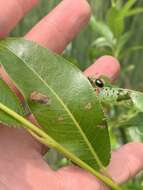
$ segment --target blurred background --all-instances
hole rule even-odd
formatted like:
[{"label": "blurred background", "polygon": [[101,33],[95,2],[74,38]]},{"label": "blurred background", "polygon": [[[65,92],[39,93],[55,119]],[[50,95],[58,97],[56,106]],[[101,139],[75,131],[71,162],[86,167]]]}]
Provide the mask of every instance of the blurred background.
[{"label": "blurred background", "polygon": [[[136,90],[143,91],[143,0],[88,0],[92,8],[92,16],[88,25],[64,51],[63,56],[68,59],[75,64],[82,70],[86,68],[91,64],[99,57],[106,54],[112,55],[118,59],[121,65],[121,72],[119,80],[117,82],[117,86],[124,88],[128,88]],[[127,119],[130,117],[130,113],[125,110],[127,109],[117,108],[116,106],[112,106],[109,113],[113,121],[109,122],[110,128],[110,132],[112,147],[116,148],[123,144],[136,140],[143,141],[143,134],[138,129],[138,122],[143,129],[143,114],[137,122],[135,122],[131,126],[125,127],[113,125],[123,117]],[[55,6],[61,1],[59,0],[41,0],[39,6],[35,7],[19,24],[13,31],[10,36],[23,36],[26,32]],[[143,190],[143,174],[140,174],[125,184],[125,189],[130,190]]]}]

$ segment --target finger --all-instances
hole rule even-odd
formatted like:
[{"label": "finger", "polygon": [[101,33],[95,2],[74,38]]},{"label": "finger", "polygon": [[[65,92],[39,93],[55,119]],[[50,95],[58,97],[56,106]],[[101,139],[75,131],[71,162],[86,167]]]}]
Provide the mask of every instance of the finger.
[{"label": "finger", "polygon": [[[126,181],[130,178],[137,174],[139,171],[143,170],[143,144],[141,143],[130,143],[123,146],[112,153],[112,156],[110,164],[108,168],[108,170],[112,178],[112,179],[118,183],[122,183]],[[94,189],[100,190],[102,189],[106,190],[108,189],[102,182],[98,180],[94,180],[97,179],[92,175],[84,171],[80,168],[73,166],[75,167],[67,167],[62,169],[57,172],[57,174],[59,174],[61,178],[59,179],[64,182],[66,180],[65,189],[70,186],[71,190],[75,190],[80,188],[82,185],[83,189],[82,187],[83,190]]]},{"label": "finger", "polygon": [[120,65],[118,61],[118,60],[111,56],[107,56],[107,55],[105,56],[100,57],[102,58],[96,59],[98,60],[94,63],[84,71],[84,73],[86,76],[90,76],[96,74],[97,78],[98,77],[102,75],[106,76],[112,81],[113,81],[118,78],[118,77],[120,70]]},{"label": "finger", "polygon": [[39,1],[37,0],[7,0],[5,1],[1,1],[0,4],[0,38],[2,38],[8,35],[9,33],[16,25],[25,14]]},{"label": "finger", "polygon": [[76,0],[63,0],[53,11],[42,19],[31,31],[26,34],[25,38],[36,42],[54,51],[55,52],[60,53],[64,50],[67,45],[77,34],[81,29],[87,22],[89,20],[90,14],[90,9],[89,5],[86,0],[78,0],[78,4]]},{"label": "finger", "polygon": [[[97,190],[105,189],[103,184],[97,180],[94,176],[82,169],[76,166],[71,166],[63,168],[55,172],[49,169],[46,163],[41,157],[39,153],[40,146],[36,142],[32,141],[25,136],[25,131],[21,132],[21,129],[8,129],[4,127],[0,134],[0,141],[1,139],[0,148],[0,153],[1,157],[0,168],[1,173],[0,182],[0,188],[1,186],[1,181],[5,183],[8,187],[19,187],[19,189],[29,187],[33,189],[39,190],[48,188],[56,190],[60,189],[65,190],[69,189],[72,190],[79,190],[82,186],[82,190],[96,189]],[[130,143],[113,152],[111,162],[109,166],[109,171],[114,180],[118,183],[122,183],[123,182],[134,175],[143,168],[143,144],[139,143]],[[36,146],[35,151],[33,150],[33,146]],[[5,151],[5,147],[7,147],[7,151]],[[19,156],[15,157],[16,153]],[[13,174],[14,178],[10,175]],[[8,130],[11,133],[7,133]],[[28,164],[26,163],[28,158]],[[14,168],[18,168],[15,171]]]},{"label": "finger", "polygon": [[118,182],[118,183],[122,183],[124,182],[135,175],[140,171],[143,170],[143,145],[142,143],[134,142],[135,143],[130,143],[123,146],[116,151],[113,152],[111,162],[109,166],[109,171],[114,180]]}]

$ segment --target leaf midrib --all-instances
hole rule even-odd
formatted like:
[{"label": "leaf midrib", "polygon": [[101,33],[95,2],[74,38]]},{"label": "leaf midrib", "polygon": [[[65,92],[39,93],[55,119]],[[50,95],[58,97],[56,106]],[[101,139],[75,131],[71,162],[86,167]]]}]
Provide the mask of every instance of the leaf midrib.
[{"label": "leaf midrib", "polygon": [[92,154],[98,165],[100,169],[104,168],[103,164],[102,163],[98,157],[96,153],[92,147],[92,146],[87,137],[84,133],[79,124],[76,120],[75,118],[69,109],[64,103],[62,100],[56,93],[43,79],[33,68],[29,67],[29,66],[22,58],[17,55],[13,51],[12,49],[6,46],[6,48],[4,45],[0,44],[0,46],[1,46],[6,49],[8,50],[24,63],[26,66],[27,67],[43,82],[51,92],[57,99],[69,115],[73,121],[73,122],[78,129],[81,134],[81,135],[89,148]]}]

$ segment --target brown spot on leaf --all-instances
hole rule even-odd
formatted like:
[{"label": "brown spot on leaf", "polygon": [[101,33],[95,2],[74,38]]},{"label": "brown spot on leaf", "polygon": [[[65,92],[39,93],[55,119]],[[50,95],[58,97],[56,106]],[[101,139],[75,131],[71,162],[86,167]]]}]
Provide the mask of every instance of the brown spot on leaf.
[{"label": "brown spot on leaf", "polygon": [[102,124],[104,125],[99,125],[101,124],[97,125],[97,127],[102,129],[106,128],[106,125]]},{"label": "brown spot on leaf", "polygon": [[86,104],[85,107],[86,110],[90,110],[92,107],[91,103],[90,102]]},{"label": "brown spot on leaf", "polygon": [[30,99],[31,101],[36,102],[42,104],[50,104],[50,100],[48,96],[41,93],[37,91],[33,91],[30,95]]},{"label": "brown spot on leaf", "polygon": [[58,119],[58,121],[64,121],[64,118],[61,116],[59,116]]}]

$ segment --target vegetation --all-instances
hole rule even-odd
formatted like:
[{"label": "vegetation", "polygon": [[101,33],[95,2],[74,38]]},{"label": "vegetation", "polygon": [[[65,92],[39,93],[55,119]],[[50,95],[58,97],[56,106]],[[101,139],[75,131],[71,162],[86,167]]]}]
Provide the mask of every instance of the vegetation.
[{"label": "vegetation", "polygon": [[[103,55],[107,54],[115,56],[120,61],[121,67],[121,74],[117,84],[119,87],[126,88],[135,89],[139,91],[143,91],[143,80],[142,69],[143,47],[142,43],[143,39],[142,30],[143,8],[143,0],[138,1],[136,0],[106,0],[106,4],[104,0],[90,0],[91,5],[93,10],[93,13],[89,24],[69,46],[64,52],[64,57],[75,63],[82,71],[89,66],[94,60]],[[138,116],[138,112],[134,116],[134,110],[127,106],[121,107],[117,105],[114,105],[109,109],[108,105],[106,105],[111,121],[109,124],[110,128],[111,144],[113,148],[115,148],[123,144],[131,141],[138,140],[143,141],[142,131],[138,130],[143,126],[142,120],[141,122],[142,115]],[[36,8],[24,18],[21,22],[12,33],[11,36],[22,36],[33,25],[49,11],[60,1],[56,0],[52,0],[47,3],[47,0],[42,0],[40,6]],[[126,190],[141,190],[143,185],[142,183],[143,179],[143,175],[141,174],[132,180],[131,180],[124,185]],[[118,125],[113,125],[118,122]],[[125,114],[127,115],[125,118]],[[140,122],[140,126],[138,125]]]}]

